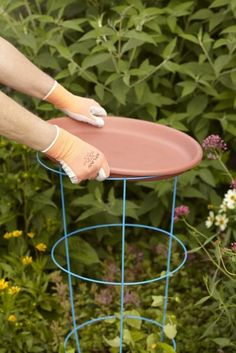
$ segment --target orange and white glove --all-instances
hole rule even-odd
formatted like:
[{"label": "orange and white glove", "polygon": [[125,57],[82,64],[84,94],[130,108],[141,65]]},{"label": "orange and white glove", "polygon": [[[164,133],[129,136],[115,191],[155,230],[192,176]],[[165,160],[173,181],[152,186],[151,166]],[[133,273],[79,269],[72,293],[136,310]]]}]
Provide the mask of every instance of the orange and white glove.
[{"label": "orange and white glove", "polygon": [[50,157],[60,162],[61,166],[69,177],[72,183],[78,183],[83,180],[90,179],[95,179],[101,181],[105,180],[110,174],[110,169],[106,160],[102,152],[98,150],[98,149],[56,125],[55,124],[56,132],[56,137],[48,147],[42,151],[44,153]]},{"label": "orange and white glove", "polygon": [[88,123],[94,125],[98,127],[104,127],[104,120],[101,118],[107,115],[106,111],[98,104],[95,100],[74,95],[67,90],[62,86],[55,81],[53,86],[47,94],[43,99],[51,103],[70,117],[76,120]]}]

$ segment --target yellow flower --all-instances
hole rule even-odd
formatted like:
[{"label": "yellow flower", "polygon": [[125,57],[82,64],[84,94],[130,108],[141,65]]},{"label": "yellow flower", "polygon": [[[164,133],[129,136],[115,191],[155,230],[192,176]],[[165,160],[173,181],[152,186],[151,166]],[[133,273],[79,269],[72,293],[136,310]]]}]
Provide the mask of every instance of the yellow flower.
[{"label": "yellow flower", "polygon": [[8,239],[12,238],[12,233],[10,232],[6,232],[3,236],[4,239]]},{"label": "yellow flower", "polygon": [[4,279],[0,279],[0,290],[4,290],[4,289],[8,288],[8,282]]},{"label": "yellow flower", "polygon": [[17,286],[13,286],[9,288],[8,291],[9,294],[12,295],[18,294],[20,292],[21,288]]},{"label": "yellow flower", "polygon": [[35,246],[35,247],[38,251],[43,252],[45,252],[47,248],[47,245],[43,243],[40,243]]},{"label": "yellow flower", "polygon": [[28,232],[27,235],[29,238],[34,238],[35,234],[34,232]]},{"label": "yellow flower", "polygon": [[16,230],[12,232],[12,236],[15,237],[20,237],[22,235],[22,231],[20,230]]},{"label": "yellow flower", "polygon": [[10,314],[7,320],[10,322],[16,322],[17,320],[16,316],[13,314],[11,316]]},{"label": "yellow flower", "polygon": [[31,256],[25,256],[21,258],[21,261],[23,265],[28,265],[32,264],[33,261]]}]

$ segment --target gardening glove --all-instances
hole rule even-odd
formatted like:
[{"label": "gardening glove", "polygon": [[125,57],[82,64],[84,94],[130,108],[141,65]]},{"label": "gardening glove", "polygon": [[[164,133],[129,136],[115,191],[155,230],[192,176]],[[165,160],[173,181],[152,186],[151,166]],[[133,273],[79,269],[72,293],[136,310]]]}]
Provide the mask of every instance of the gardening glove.
[{"label": "gardening glove", "polygon": [[59,84],[55,81],[53,86],[46,96],[42,99],[51,103],[62,111],[67,115],[72,118],[76,120],[88,123],[94,125],[98,127],[104,127],[104,120],[101,118],[107,115],[106,111],[98,104],[95,100],[74,95],[64,88]]},{"label": "gardening glove", "polygon": [[95,179],[101,181],[105,180],[110,174],[110,169],[106,160],[102,152],[98,150],[98,149],[63,129],[55,125],[56,129],[56,136],[52,143],[46,149],[41,152],[45,153],[50,157],[60,162],[61,166],[69,177],[72,183],[78,183],[83,180],[88,179]]}]

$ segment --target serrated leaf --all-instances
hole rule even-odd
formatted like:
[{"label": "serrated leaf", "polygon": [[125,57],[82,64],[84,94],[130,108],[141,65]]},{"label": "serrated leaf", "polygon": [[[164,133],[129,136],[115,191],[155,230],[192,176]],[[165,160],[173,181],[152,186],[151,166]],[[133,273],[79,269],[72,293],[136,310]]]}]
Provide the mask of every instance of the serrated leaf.
[{"label": "serrated leaf", "polygon": [[162,306],[164,302],[164,297],[161,295],[157,296],[152,296],[152,298],[153,302],[152,302],[151,306],[154,307]]},{"label": "serrated leaf", "polygon": [[165,325],[164,328],[164,332],[166,336],[170,339],[172,339],[176,336],[177,332],[176,326],[175,324],[171,324],[169,323]]}]

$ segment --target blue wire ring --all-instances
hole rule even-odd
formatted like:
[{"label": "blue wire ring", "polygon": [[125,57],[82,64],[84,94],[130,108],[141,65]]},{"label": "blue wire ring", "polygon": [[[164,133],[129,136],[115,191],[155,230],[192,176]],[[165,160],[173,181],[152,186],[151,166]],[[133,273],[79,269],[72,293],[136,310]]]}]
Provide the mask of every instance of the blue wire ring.
[{"label": "blue wire ring", "polygon": [[[65,268],[57,261],[55,252],[57,247],[61,243],[66,239],[70,237],[74,236],[78,233],[95,229],[99,228],[112,227],[122,227],[122,223],[118,224],[105,224],[86,227],[79,229],[67,234],[67,235],[60,238],[56,242],[53,246],[51,251],[51,255],[54,262],[62,271],[75,277],[86,281],[100,284],[111,285],[115,285],[119,286],[123,284],[120,282],[112,282],[99,280],[91,278],[84,277],[77,274],[71,271],[69,271]],[[172,275],[176,272],[183,266],[187,259],[187,250],[182,241],[172,234],[160,228],[144,225],[136,224],[132,224],[126,223],[125,226],[128,227],[134,227],[139,228],[150,229],[154,231],[158,231],[168,236],[177,241],[182,248],[184,253],[184,257],[181,263],[173,270],[159,277],[153,279],[137,282],[124,282],[124,286],[133,285],[138,285],[142,284],[151,283],[168,277]]]},{"label": "blue wire ring", "polygon": [[[65,172],[61,171],[61,168],[59,164],[58,168],[52,168],[47,165],[40,157],[39,152],[36,153],[36,158],[39,164],[48,170],[59,175],[66,176],[68,175]],[[133,181],[137,180],[141,180],[148,179],[146,180],[153,179],[158,180],[158,176],[142,176],[134,177],[136,176],[131,176],[129,177],[110,177],[105,180],[109,180],[113,181],[118,180],[124,180],[124,179]]]},{"label": "blue wire ring", "polygon": [[[64,343],[64,347],[66,350],[68,342],[71,336],[84,327],[98,322],[101,321],[112,319],[117,319],[117,317],[116,315],[112,315],[110,316],[106,316],[97,318],[90,320],[87,321],[80,325],[79,325],[70,332],[69,333],[66,337]],[[154,325],[162,329],[164,329],[163,325],[156,321],[145,317],[132,315],[124,315],[124,318],[136,319],[138,320],[145,321]],[[176,350],[176,343],[174,339],[171,339],[174,350]]]}]

